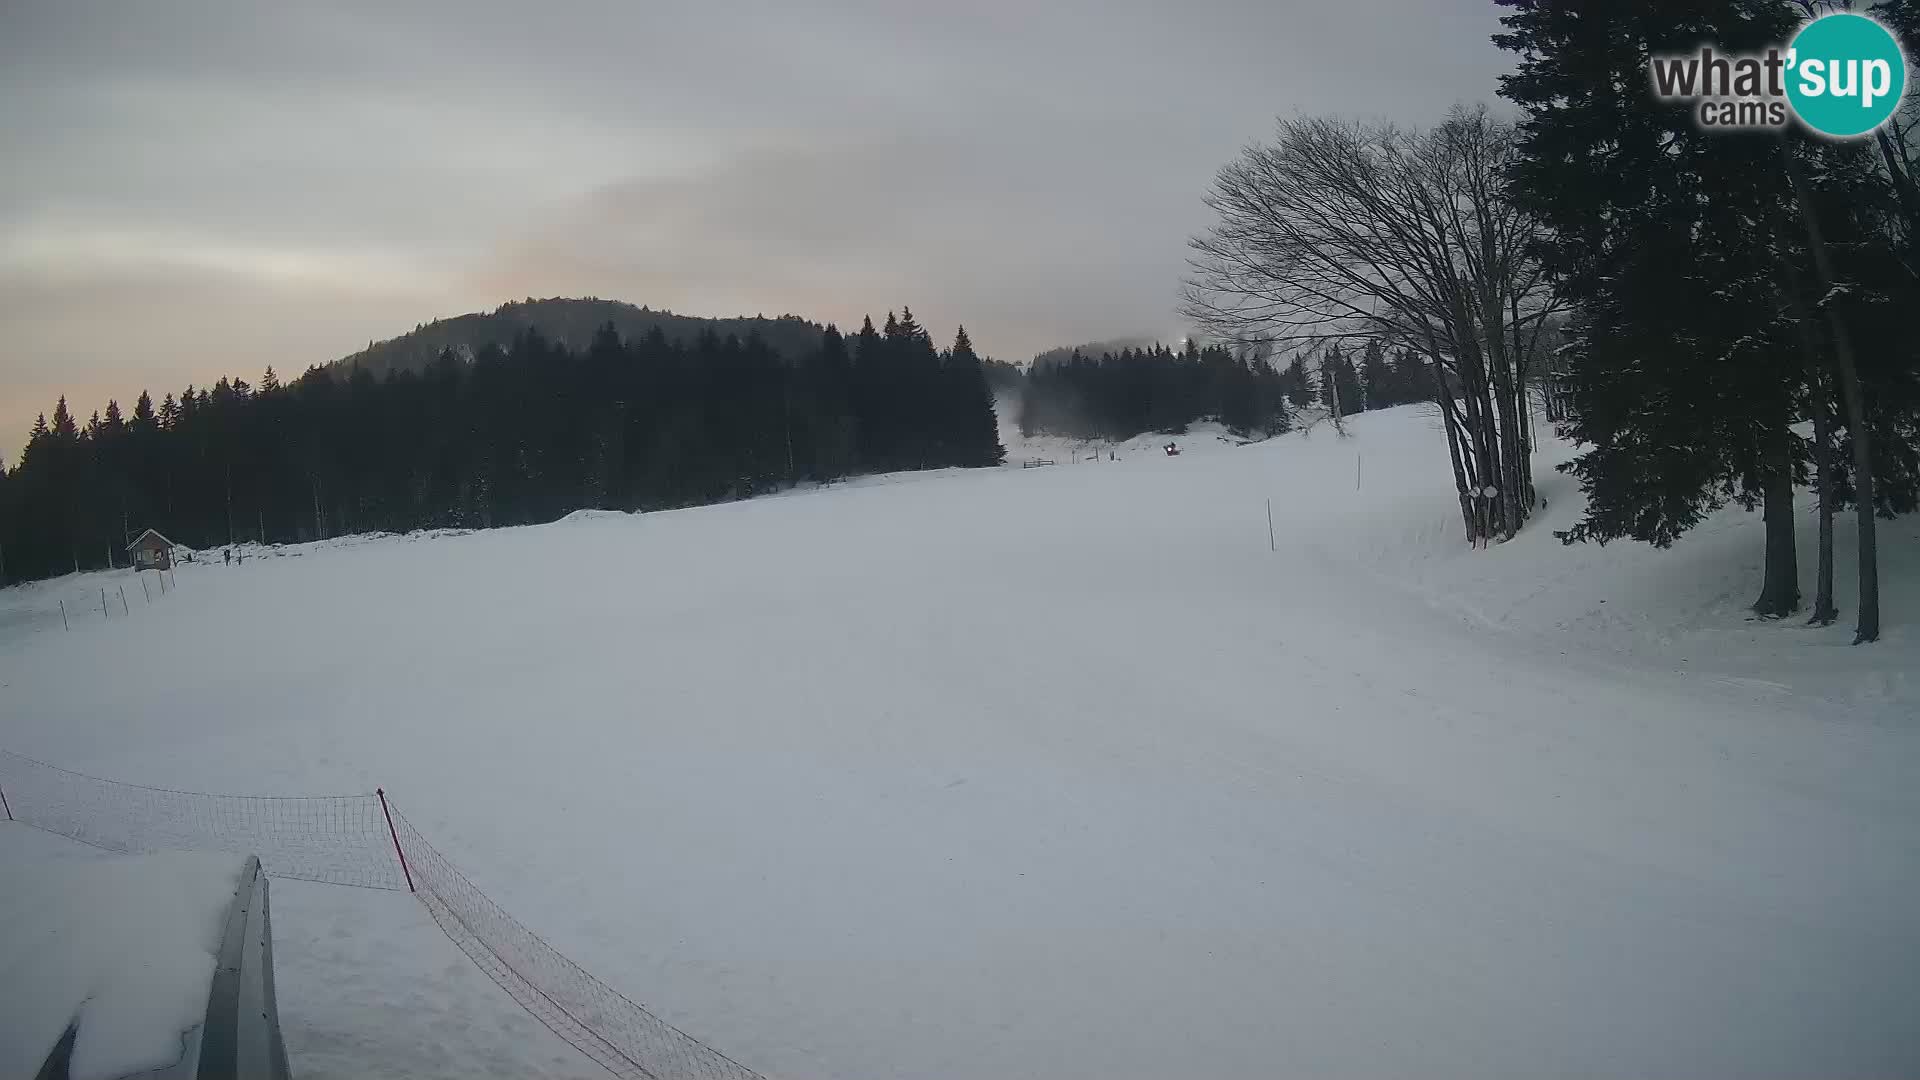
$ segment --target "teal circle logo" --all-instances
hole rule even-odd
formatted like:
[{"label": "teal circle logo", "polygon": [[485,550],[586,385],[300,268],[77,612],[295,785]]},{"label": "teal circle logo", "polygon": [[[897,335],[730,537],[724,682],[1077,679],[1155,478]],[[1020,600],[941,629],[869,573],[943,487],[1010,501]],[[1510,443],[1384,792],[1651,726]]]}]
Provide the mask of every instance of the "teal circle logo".
[{"label": "teal circle logo", "polygon": [[1897,39],[1884,27],[1869,17],[1850,13],[1834,13],[1805,24],[1791,43],[1786,95],[1794,111],[1807,126],[1824,135],[1843,139],[1868,134],[1883,125],[1900,105],[1906,82],[1906,64]]}]

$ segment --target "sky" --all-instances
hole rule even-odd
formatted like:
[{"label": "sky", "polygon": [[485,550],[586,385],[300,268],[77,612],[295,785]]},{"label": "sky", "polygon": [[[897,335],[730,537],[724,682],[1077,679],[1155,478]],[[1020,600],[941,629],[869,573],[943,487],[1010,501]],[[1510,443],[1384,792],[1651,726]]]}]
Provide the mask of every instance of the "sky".
[{"label": "sky", "polygon": [[943,339],[962,323],[983,353],[1018,362],[1055,345],[1136,335],[1175,340],[1187,330],[1175,312],[1188,237],[1208,224],[1201,200],[1216,170],[1285,115],[1327,113],[1429,124],[1455,102],[1491,101],[1506,60],[1487,40],[1499,27],[1491,0],[776,0],[608,0],[279,3],[275,0],[5,0],[0,7],[0,459],[15,461],[34,417],[64,393],[77,414],[233,374],[255,382],[269,364],[285,377],[429,321],[528,297],[597,295],[695,315],[794,314],[846,324],[905,305]]}]

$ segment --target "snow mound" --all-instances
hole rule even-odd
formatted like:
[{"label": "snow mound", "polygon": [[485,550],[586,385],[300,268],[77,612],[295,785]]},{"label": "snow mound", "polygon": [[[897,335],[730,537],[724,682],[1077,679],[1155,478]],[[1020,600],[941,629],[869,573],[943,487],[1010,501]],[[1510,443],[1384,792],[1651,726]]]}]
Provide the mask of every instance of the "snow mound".
[{"label": "snow mound", "polygon": [[590,522],[629,518],[634,515],[624,511],[597,509],[581,509],[570,512],[552,524],[572,525]]},{"label": "snow mound", "polygon": [[5,926],[5,947],[0,949],[0,1076],[31,1077],[70,1024],[78,1028],[69,1072],[73,1080],[93,1080],[157,1069],[180,1060],[185,1039],[203,1019],[222,931],[245,860],[231,855],[180,853],[125,857],[77,855],[22,825],[0,822],[0,926]]}]

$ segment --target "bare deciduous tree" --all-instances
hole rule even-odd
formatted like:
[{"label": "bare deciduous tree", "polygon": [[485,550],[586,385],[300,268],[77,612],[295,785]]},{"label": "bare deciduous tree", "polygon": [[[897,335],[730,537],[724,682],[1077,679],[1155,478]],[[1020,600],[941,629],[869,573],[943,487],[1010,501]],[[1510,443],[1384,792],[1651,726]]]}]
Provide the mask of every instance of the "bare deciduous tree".
[{"label": "bare deciduous tree", "polygon": [[1183,311],[1219,336],[1244,345],[1265,342],[1292,353],[1315,353],[1341,341],[1371,339],[1412,350],[1427,360],[1443,420],[1468,540],[1474,544],[1514,535],[1534,505],[1526,371],[1558,306],[1530,249],[1536,223],[1504,196],[1501,180],[1514,147],[1514,130],[1481,108],[1458,108],[1429,132],[1325,118],[1282,120],[1271,144],[1251,146],[1220,172],[1206,201],[1218,220],[1194,241]]}]

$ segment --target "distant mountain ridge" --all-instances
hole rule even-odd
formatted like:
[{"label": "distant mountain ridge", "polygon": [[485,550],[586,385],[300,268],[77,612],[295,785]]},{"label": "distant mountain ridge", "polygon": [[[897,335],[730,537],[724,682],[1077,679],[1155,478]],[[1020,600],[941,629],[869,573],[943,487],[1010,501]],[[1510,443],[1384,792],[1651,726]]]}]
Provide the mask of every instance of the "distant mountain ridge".
[{"label": "distant mountain ridge", "polygon": [[448,347],[469,356],[491,345],[507,346],[518,333],[532,328],[550,340],[583,350],[599,328],[611,322],[624,339],[640,338],[657,327],[669,340],[688,341],[709,330],[722,338],[731,334],[744,339],[754,332],[784,356],[797,357],[817,348],[824,325],[793,315],[714,318],[681,315],[618,301],[590,297],[534,299],[504,303],[491,312],[477,312],[423,323],[410,332],[388,339],[326,365],[327,369],[346,373],[358,366],[381,380],[396,371],[422,371]]}]

